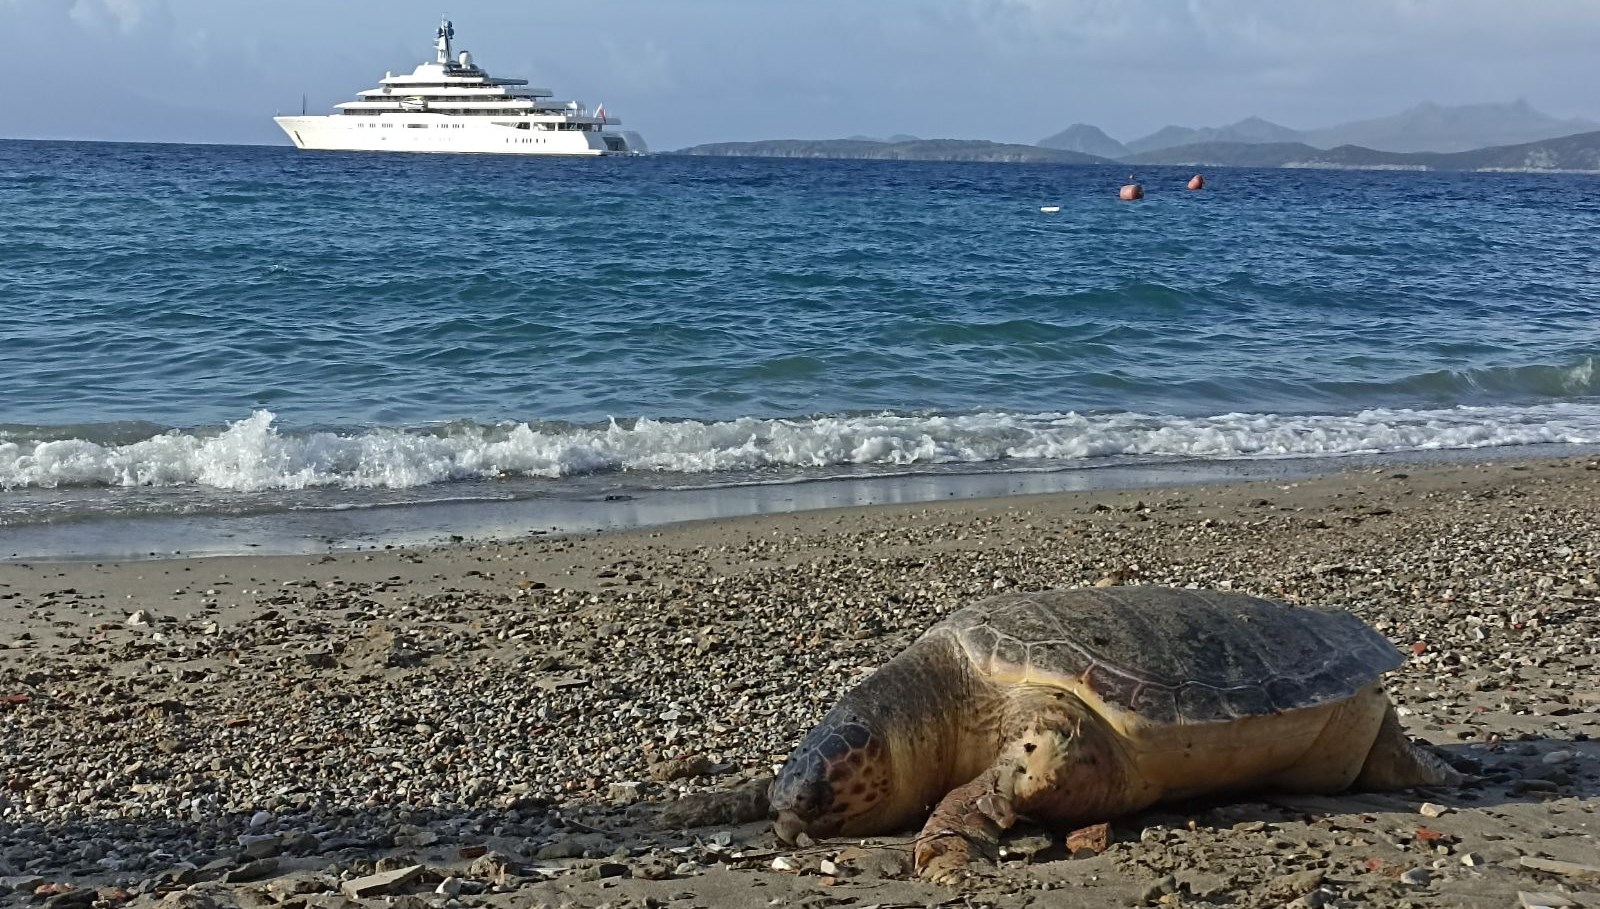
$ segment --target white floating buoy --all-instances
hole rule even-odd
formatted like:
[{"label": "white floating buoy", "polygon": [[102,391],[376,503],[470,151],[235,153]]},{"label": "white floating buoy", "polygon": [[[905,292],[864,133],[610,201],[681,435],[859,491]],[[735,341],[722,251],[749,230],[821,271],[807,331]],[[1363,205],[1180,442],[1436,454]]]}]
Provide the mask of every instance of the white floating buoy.
[{"label": "white floating buoy", "polygon": [[1061,206],[1041,206],[1040,211],[1044,213],[1055,213],[1061,210]]}]

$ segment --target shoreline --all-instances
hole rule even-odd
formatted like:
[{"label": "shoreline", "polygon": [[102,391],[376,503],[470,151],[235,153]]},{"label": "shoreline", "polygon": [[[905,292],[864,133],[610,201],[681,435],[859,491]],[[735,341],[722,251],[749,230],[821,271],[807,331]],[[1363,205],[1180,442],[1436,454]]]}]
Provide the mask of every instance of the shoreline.
[{"label": "shoreline", "polygon": [[98,518],[0,527],[0,562],[131,561],[239,556],[306,555],[565,537],[742,517],[894,504],[966,501],[1070,492],[1104,491],[1303,479],[1387,466],[1534,461],[1600,454],[1600,446],[1549,444],[1528,448],[1454,449],[1309,458],[1174,461],[1019,471],[933,471],[675,489],[592,487],[567,496],[455,499],[341,509],[307,509],[254,514],[184,514],[121,518]]},{"label": "shoreline", "polygon": [[1090,858],[1067,858],[1058,831],[1016,830],[1016,851],[1042,848],[1032,864],[1012,859],[964,892],[993,907],[1155,905],[1163,897],[1276,906],[1312,894],[1361,906],[1507,907],[1519,891],[1564,890],[1578,906],[1600,905],[1592,886],[1523,863],[1592,863],[1600,810],[1600,458],[1588,456],[1430,465],[1371,465],[1313,478],[1085,491],[747,516],[563,538],[310,555],[0,565],[0,806],[0,879],[112,889],[111,904],[256,908],[321,903],[354,879],[421,866],[385,892],[434,900],[448,880],[461,906],[600,905],[742,906],[826,898],[847,906],[942,902],[960,893],[902,878],[908,834],[779,851],[765,823],[662,824],[662,810],[759,782],[844,689],[951,610],[996,591],[1109,583],[1194,584],[1355,611],[1413,656],[1387,679],[1408,730],[1480,777],[1464,790],[1301,797],[1264,795],[1154,809],[1113,823],[1110,848]]}]

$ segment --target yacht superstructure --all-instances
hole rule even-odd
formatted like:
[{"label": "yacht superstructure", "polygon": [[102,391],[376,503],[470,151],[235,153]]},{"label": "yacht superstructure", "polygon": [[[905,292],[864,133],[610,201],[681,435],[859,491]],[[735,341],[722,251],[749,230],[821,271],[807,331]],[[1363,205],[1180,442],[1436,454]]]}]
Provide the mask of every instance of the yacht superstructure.
[{"label": "yacht superstructure", "polygon": [[526,87],[527,80],[494,77],[473,62],[470,53],[453,51],[454,27],[445,19],[437,32],[436,60],[419,64],[410,75],[387,74],[378,87],[359,92],[356,100],[335,105],[339,113],[327,115],[276,116],[275,120],[299,149],[553,155],[595,155],[642,154],[647,150],[637,133],[612,131],[621,121],[606,114],[602,104],[591,111],[578,101],[556,101],[548,89]]}]

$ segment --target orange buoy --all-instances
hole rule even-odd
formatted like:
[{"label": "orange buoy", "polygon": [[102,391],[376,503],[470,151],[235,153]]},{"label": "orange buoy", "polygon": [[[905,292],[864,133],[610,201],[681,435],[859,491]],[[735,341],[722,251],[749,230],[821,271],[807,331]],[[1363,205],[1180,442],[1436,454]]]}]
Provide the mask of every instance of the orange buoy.
[{"label": "orange buoy", "polygon": [[1120,200],[1125,201],[1133,201],[1142,199],[1144,195],[1143,189],[1141,185],[1137,183],[1129,183],[1120,187],[1119,196]]},{"label": "orange buoy", "polygon": [[1190,190],[1200,190],[1204,188],[1204,179],[1202,175],[1196,174],[1188,181],[1187,188]]}]

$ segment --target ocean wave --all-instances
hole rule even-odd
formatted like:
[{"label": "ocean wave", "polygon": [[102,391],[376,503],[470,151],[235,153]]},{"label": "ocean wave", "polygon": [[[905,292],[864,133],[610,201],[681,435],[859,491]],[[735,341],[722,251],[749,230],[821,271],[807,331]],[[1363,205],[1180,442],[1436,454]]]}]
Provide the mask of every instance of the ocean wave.
[{"label": "ocean wave", "polygon": [[1189,417],[1136,413],[1056,413],[884,414],[720,421],[614,420],[602,426],[457,423],[428,430],[379,428],[350,431],[280,432],[272,412],[261,410],[218,431],[170,431],[134,441],[52,438],[35,430],[0,433],[0,488],[127,487],[202,487],[239,492],[339,487],[355,489],[403,489],[450,481],[524,477],[554,478],[629,471],[697,474],[870,465],[909,468],[963,464],[1097,462],[1156,457],[1218,459],[1309,457],[1547,444],[1600,444],[1600,405],[1566,403],[1521,407],[1461,407],[1437,410],[1373,409],[1345,415],[1242,413]]},{"label": "ocean wave", "polygon": [[1398,383],[1399,390],[1433,395],[1446,394],[1464,395],[1486,393],[1500,396],[1581,397],[1600,395],[1600,357],[1587,356],[1569,365],[1548,365],[1540,364],[1511,367],[1493,367],[1429,372]]}]

